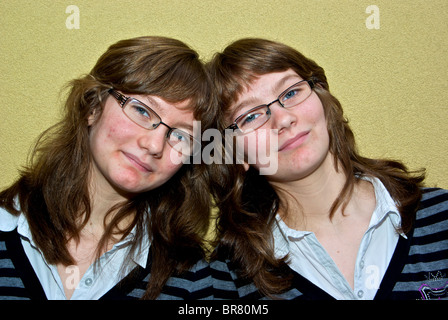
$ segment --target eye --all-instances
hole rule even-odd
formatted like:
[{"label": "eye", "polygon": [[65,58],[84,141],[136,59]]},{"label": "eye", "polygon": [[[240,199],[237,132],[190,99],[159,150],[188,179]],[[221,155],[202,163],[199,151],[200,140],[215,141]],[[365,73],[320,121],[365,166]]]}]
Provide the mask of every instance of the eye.
[{"label": "eye", "polygon": [[189,144],[191,140],[191,136],[188,133],[178,129],[174,129],[170,134],[169,138],[171,142],[180,143],[187,143]]},{"label": "eye", "polygon": [[248,115],[242,119],[243,121],[242,120],[243,125],[247,123],[253,122],[254,121],[260,116],[262,115],[260,113],[256,114],[253,113]]},{"label": "eye", "polygon": [[188,133],[178,129],[174,129],[170,134],[168,139],[168,143],[177,151],[185,155],[191,155],[191,154],[193,147],[193,141],[192,137]]},{"label": "eye", "polygon": [[148,110],[144,107],[136,104],[132,104],[131,106],[132,112],[142,117],[151,118],[151,116]]},{"label": "eye", "polygon": [[283,101],[290,99],[297,95],[299,92],[300,91],[296,88],[292,89],[285,94],[282,100]]},{"label": "eye", "polygon": [[157,119],[151,111],[149,108],[144,105],[135,101],[133,101],[133,102],[126,106],[126,112],[131,119],[139,124],[144,126],[146,127],[148,123],[152,123],[153,119],[155,122]]},{"label": "eye", "polygon": [[246,114],[243,114],[236,123],[239,128],[244,131],[244,130],[248,130],[260,127],[262,125],[268,120],[269,116],[269,111],[267,105],[263,105],[253,109]]}]

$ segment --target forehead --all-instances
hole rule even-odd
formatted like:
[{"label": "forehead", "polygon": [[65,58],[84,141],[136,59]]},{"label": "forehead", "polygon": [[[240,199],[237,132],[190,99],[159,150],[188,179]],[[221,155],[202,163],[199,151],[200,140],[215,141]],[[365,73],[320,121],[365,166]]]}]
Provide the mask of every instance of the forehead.
[{"label": "forehead", "polygon": [[253,81],[244,87],[242,91],[238,96],[236,101],[231,108],[232,113],[236,113],[241,109],[248,106],[255,106],[268,103],[279,96],[285,89],[299,81],[303,80],[296,72],[289,68],[288,70],[280,72],[275,72],[257,76]]}]

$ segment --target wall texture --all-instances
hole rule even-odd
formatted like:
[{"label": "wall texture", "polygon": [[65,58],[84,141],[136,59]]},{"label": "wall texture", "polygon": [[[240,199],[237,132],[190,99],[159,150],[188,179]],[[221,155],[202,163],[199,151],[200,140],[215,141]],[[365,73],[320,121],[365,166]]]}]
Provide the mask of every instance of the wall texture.
[{"label": "wall texture", "polygon": [[[401,159],[411,168],[427,167],[427,185],[448,188],[448,77],[447,40],[448,0],[421,1],[413,0],[390,1],[386,0],[195,0],[74,0],[70,1],[54,0],[33,1],[17,0],[1,0],[0,5],[0,153],[0,188],[9,185],[17,176],[17,172],[26,162],[28,152],[39,133],[58,120],[63,95],[60,90],[69,80],[89,71],[108,46],[120,39],[144,35],[163,35],[177,38],[188,43],[206,59],[232,41],[242,37],[263,37],[283,42],[293,46],[314,59],[326,69],[332,92],[341,100],[356,135],[361,152],[370,157],[384,157]],[[75,5],[79,12],[79,29],[76,12],[69,5]]]}]

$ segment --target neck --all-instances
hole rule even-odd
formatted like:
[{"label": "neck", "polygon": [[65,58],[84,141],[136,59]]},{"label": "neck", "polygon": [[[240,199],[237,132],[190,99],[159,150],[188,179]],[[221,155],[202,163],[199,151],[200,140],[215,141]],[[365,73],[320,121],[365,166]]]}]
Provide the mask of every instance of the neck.
[{"label": "neck", "polygon": [[288,225],[299,230],[309,229],[313,225],[325,222],[330,222],[330,210],[335,200],[336,200],[346,181],[346,177],[345,173],[336,171],[333,156],[329,153],[323,163],[315,172],[302,179],[284,183],[272,183],[279,192],[281,203],[285,204],[280,207],[279,213],[281,217]]},{"label": "neck", "polygon": [[[92,180],[89,187],[90,193],[90,198],[91,210],[89,220],[87,221],[86,228],[89,228],[89,232],[101,237],[103,234],[107,226],[113,219],[116,213],[116,210],[109,212],[113,207],[120,203],[127,201],[129,198],[119,193],[113,188],[109,186],[103,186]],[[118,227],[126,227],[132,218],[130,216],[129,219],[125,219],[121,221]]]}]

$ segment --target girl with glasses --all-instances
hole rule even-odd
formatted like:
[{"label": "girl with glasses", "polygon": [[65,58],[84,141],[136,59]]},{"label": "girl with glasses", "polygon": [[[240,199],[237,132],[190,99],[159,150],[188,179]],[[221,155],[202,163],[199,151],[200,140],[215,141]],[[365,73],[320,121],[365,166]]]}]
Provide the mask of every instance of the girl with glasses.
[{"label": "girl with glasses", "polygon": [[0,193],[0,299],[118,299],[139,298],[154,299],[191,298],[197,288],[206,297],[207,288],[186,286],[190,281],[181,280],[183,274],[190,274],[204,267],[198,262],[203,256],[201,236],[207,230],[210,210],[207,173],[202,165],[185,164],[196,148],[200,148],[193,136],[194,121],[201,121],[201,129],[206,130],[214,118],[213,97],[208,76],[196,52],[178,40],[161,37],[141,37],[120,41],[110,47],[99,59],[90,73],[71,82],[62,120],[41,135],[32,155],[32,160],[14,184]]},{"label": "girl with glasses", "polygon": [[[353,132],[345,118],[340,102],[331,94],[323,68],[294,49],[283,44],[263,39],[242,39],[231,44],[222,52],[215,55],[207,65],[217,91],[221,116],[218,125],[221,130],[232,129],[246,160],[243,165],[224,165],[220,181],[233,184],[231,188],[226,188],[226,183],[214,185],[214,190],[219,210],[218,221],[219,242],[212,261],[214,275],[215,298],[254,299],[265,297],[287,299],[431,299],[448,298],[448,191],[423,187],[425,171],[410,171],[399,161],[366,158],[358,153]],[[271,142],[271,136],[277,140],[276,148],[271,150],[270,161],[277,161],[277,171],[265,175],[259,174],[265,165],[259,160],[259,150]],[[244,143],[245,139],[256,143]]]}]

